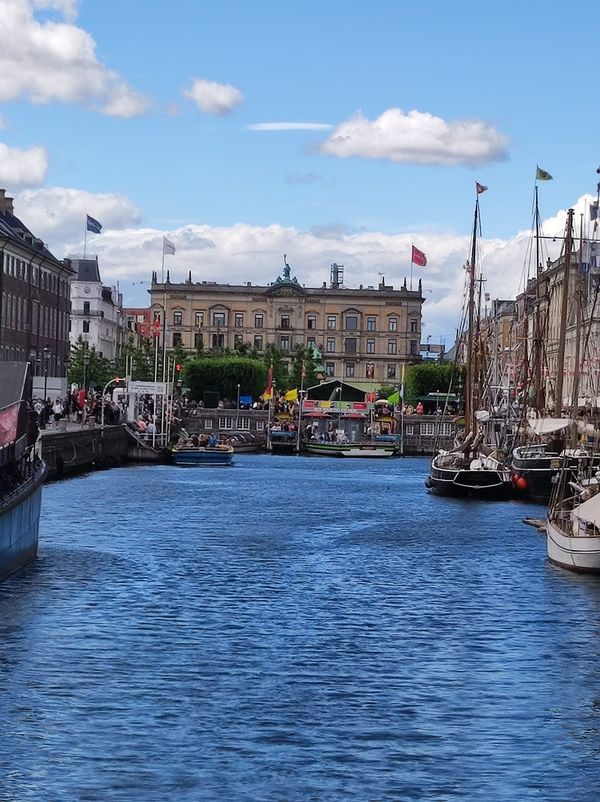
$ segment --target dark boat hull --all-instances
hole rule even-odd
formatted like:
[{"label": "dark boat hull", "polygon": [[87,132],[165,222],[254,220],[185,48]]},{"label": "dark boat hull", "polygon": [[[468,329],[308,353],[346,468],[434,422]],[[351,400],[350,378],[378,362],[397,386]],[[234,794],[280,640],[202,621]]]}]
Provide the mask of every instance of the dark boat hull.
[{"label": "dark boat hull", "polygon": [[592,461],[596,467],[599,463],[599,455],[573,455],[565,459],[556,452],[540,453],[524,448],[518,448],[513,451],[511,470],[511,475],[518,495],[536,501],[547,503],[550,499],[553,488],[560,469],[565,465],[576,475],[583,464]]},{"label": "dark boat hull", "polygon": [[46,465],[40,461],[32,470],[30,476],[9,495],[5,496],[0,506],[0,580],[4,578],[37,557],[39,525],[43,484],[47,473]]},{"label": "dark boat hull", "polygon": [[437,467],[434,460],[431,466],[429,476],[425,483],[429,490],[434,494],[464,498],[475,498],[485,500],[501,500],[510,498],[514,493],[513,485],[505,470],[476,470]]}]

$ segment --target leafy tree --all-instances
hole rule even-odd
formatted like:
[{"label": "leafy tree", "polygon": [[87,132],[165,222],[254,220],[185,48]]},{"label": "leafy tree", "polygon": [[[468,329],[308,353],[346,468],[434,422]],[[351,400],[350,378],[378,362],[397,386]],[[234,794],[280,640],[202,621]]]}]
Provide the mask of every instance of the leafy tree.
[{"label": "leafy tree", "polygon": [[287,390],[290,385],[290,379],[287,362],[284,356],[284,352],[279,348],[272,344],[267,344],[263,358],[267,371],[272,365],[273,369],[273,379],[276,384],[277,390]]},{"label": "leafy tree", "polygon": [[448,392],[459,393],[459,387],[464,387],[464,368],[448,362],[438,362],[434,363],[423,363],[407,367],[405,380],[407,401],[414,404],[419,398],[435,392],[444,393]]},{"label": "leafy tree", "polygon": [[83,341],[81,335],[76,342],[72,344],[71,348],[68,375],[69,382],[76,385],[102,389],[107,382],[115,375],[114,370],[109,361],[98,354],[94,346],[89,347],[88,343]]},{"label": "leafy tree", "polygon": [[217,391],[223,396],[234,400],[237,395],[237,385],[240,384],[240,395],[249,395],[256,398],[265,390],[267,376],[267,368],[264,362],[244,357],[230,356],[221,357],[213,356],[196,359],[188,359],[184,364],[182,380],[189,391],[190,399],[201,400],[205,391]]},{"label": "leafy tree", "polygon": [[[313,349],[309,347],[297,346],[294,353],[291,369],[289,376],[289,387],[299,389],[303,385],[305,389],[318,384],[317,373],[317,358]],[[304,368],[304,381],[302,381],[302,372]]]}]

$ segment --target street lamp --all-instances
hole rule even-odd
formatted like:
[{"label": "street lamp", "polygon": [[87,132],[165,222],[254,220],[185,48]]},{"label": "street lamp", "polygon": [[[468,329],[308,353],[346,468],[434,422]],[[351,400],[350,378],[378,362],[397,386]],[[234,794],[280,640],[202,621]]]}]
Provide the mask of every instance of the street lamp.
[{"label": "street lamp", "polygon": [[239,421],[240,399],[240,385],[238,382],[237,387],[237,395],[236,416],[236,431],[240,430],[239,429]]},{"label": "street lamp", "polygon": [[49,362],[51,354],[51,349],[46,345],[42,350],[43,355],[44,375],[44,403],[47,399],[47,390],[48,368]]},{"label": "street lamp", "polygon": [[104,416],[105,402],[104,404],[106,392],[109,386],[114,383],[121,383],[121,377],[115,377],[107,382],[103,389],[101,397],[101,429],[104,430]]}]

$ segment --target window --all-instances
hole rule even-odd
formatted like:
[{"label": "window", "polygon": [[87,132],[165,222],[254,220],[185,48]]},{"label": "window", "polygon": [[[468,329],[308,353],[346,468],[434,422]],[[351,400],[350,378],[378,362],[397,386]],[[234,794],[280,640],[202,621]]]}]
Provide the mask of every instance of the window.
[{"label": "window", "polygon": [[420,434],[423,436],[435,436],[435,423],[420,423]]},{"label": "window", "polygon": [[417,341],[411,341],[410,344],[410,354],[413,355],[417,355],[419,354],[418,345],[419,345]]},{"label": "window", "polygon": [[410,331],[414,333],[418,331],[417,324],[418,326],[418,321],[415,319],[411,319],[410,324]]},{"label": "window", "polygon": [[395,379],[396,377],[396,365],[394,364],[388,364],[387,367],[387,378],[390,379]]},{"label": "window", "polygon": [[233,418],[231,417],[223,417],[219,419],[219,428],[223,430],[224,429],[233,429]]},{"label": "window", "polygon": [[226,317],[224,312],[213,312],[213,326],[225,326],[225,321]]},{"label": "window", "polygon": [[334,377],[335,373],[335,363],[331,362],[327,362],[325,365],[325,375],[328,377]]},{"label": "window", "polygon": [[314,337],[307,337],[307,343],[306,341],[307,348],[310,348],[314,350],[316,349],[316,341]]},{"label": "window", "polygon": [[263,326],[263,321],[264,319],[263,314],[255,314],[255,328],[262,328]]},{"label": "window", "polygon": [[234,317],[234,326],[238,328],[242,328],[244,324],[243,319],[243,314],[241,313],[236,313]]},{"label": "window", "polygon": [[257,420],[256,423],[256,430],[264,430],[265,426],[265,421],[263,420]]},{"label": "window", "polygon": [[83,306],[83,313],[85,314],[89,314],[90,312],[90,302],[88,301],[84,301]]},{"label": "window", "polygon": [[344,352],[348,354],[356,354],[357,350],[357,342],[356,338],[346,338],[344,346]]},{"label": "window", "polygon": [[366,364],[366,368],[365,375],[366,379],[374,379],[374,375],[375,367],[374,363],[370,362]]},{"label": "window", "polygon": [[195,326],[199,328],[203,326],[204,324],[204,312],[197,312],[199,311],[195,312]]},{"label": "window", "polygon": [[290,329],[290,316],[288,315],[281,315],[280,323],[280,327],[283,329]]},{"label": "window", "polygon": [[312,330],[316,329],[316,316],[314,315],[309,315],[307,318],[307,329]]},{"label": "window", "polygon": [[367,317],[367,330],[370,331],[376,331],[376,317]]},{"label": "window", "polygon": [[388,342],[388,354],[396,354],[397,352],[397,340],[395,339],[389,339]]},{"label": "window", "polygon": [[203,347],[203,334],[199,332],[196,332],[194,338],[194,347],[197,349],[202,349]]},{"label": "window", "polygon": [[255,336],[254,337],[254,348],[260,352],[263,348],[263,338],[261,335],[257,335]]},{"label": "window", "polygon": [[451,436],[453,433],[453,424],[451,423],[442,423],[441,428],[441,434],[444,436]]},{"label": "window", "polygon": [[345,363],[345,376],[348,378],[353,378],[355,374],[355,363]]},{"label": "window", "polygon": [[335,315],[329,315],[327,319],[327,328],[330,330],[335,330],[337,326],[337,316]]},{"label": "window", "polygon": [[239,421],[239,428],[243,430],[249,430],[250,428],[250,418],[245,416],[246,417],[242,417]]},{"label": "window", "polygon": [[182,324],[182,311],[178,310],[176,310],[173,314],[173,325],[177,326],[181,326]]},{"label": "window", "polygon": [[237,347],[243,344],[243,335],[241,334],[237,334],[235,335],[234,336],[234,347]]},{"label": "window", "polygon": [[204,428],[207,429],[212,429],[213,427],[213,419],[211,418],[206,418],[204,421]]},{"label": "window", "polygon": [[327,338],[326,345],[326,351],[329,353],[334,353],[336,350],[336,343],[335,338]]},{"label": "window", "polygon": [[375,340],[373,339],[367,339],[366,344],[366,352],[369,354],[374,354],[375,352]]},{"label": "window", "polygon": [[175,348],[182,343],[182,336],[180,332],[174,332],[173,335],[173,348]]},{"label": "window", "polygon": [[413,435],[414,433],[414,425],[412,424],[406,424],[405,427],[405,434],[408,435]]},{"label": "window", "polygon": [[358,329],[358,317],[355,315],[347,315],[345,320],[346,330],[357,331]]},{"label": "window", "polygon": [[286,335],[282,335],[280,338],[280,348],[284,351],[289,351],[290,347],[290,337]]},{"label": "window", "polygon": [[388,322],[388,330],[391,331],[397,331],[397,317],[389,317]]},{"label": "window", "polygon": [[224,347],[224,335],[222,334],[213,334],[212,337],[212,347],[215,348],[220,348]]},{"label": "window", "polygon": [[82,328],[83,333],[89,333],[90,329],[90,322],[88,321],[83,321]]}]

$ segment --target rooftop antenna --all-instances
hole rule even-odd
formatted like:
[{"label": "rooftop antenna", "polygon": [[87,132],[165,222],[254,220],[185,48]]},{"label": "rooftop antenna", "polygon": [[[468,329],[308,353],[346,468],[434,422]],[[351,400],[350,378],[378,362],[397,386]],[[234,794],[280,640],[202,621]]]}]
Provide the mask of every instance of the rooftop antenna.
[{"label": "rooftop antenna", "polygon": [[336,263],[331,264],[330,279],[330,288],[334,289],[338,289],[342,286],[343,282],[344,274],[344,265],[339,265]]}]

